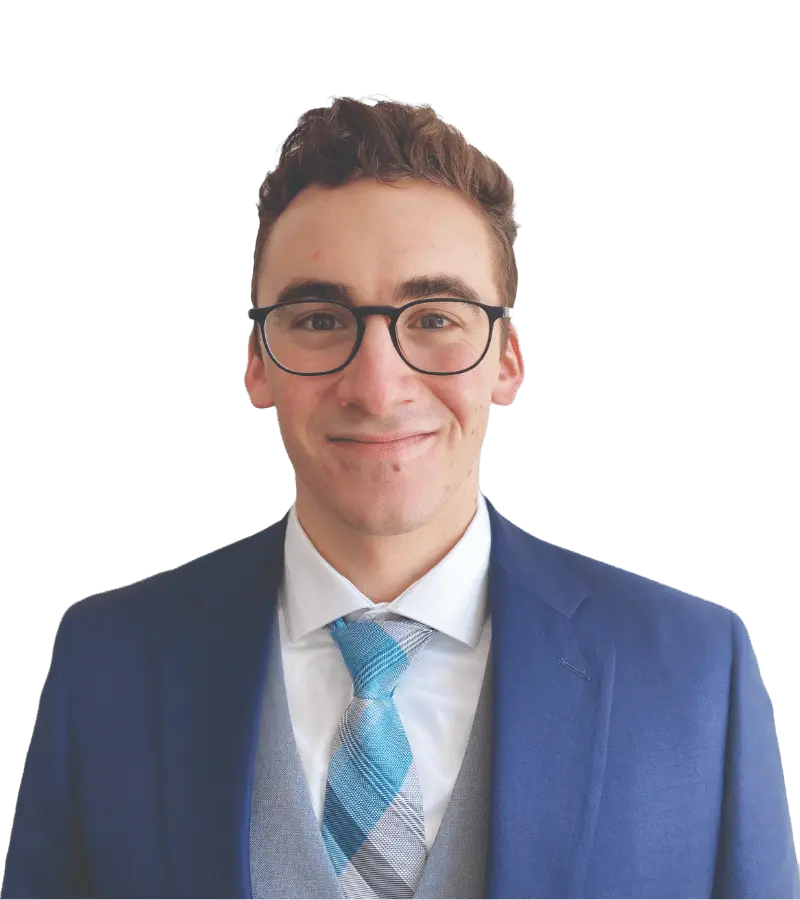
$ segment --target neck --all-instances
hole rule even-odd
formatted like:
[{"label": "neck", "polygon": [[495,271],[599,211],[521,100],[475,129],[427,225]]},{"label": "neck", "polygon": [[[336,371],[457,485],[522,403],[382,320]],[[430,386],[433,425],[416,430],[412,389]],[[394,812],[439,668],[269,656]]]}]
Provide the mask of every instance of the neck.
[{"label": "neck", "polygon": [[401,505],[371,503],[358,505],[343,499],[341,505],[322,504],[297,482],[296,514],[303,530],[322,557],[374,603],[390,603],[440,562],[460,540],[476,514],[478,486],[470,482],[438,504],[431,502],[417,508]]}]

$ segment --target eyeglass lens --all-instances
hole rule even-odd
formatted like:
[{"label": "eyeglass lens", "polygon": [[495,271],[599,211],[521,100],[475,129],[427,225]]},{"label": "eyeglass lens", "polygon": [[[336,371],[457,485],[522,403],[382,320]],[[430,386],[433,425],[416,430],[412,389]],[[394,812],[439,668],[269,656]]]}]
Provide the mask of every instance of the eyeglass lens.
[{"label": "eyeglass lens", "polygon": [[[474,365],[486,350],[490,333],[490,322],[485,310],[475,305],[456,300],[433,300],[406,308],[397,321],[397,335],[402,354],[410,364],[426,371],[443,374],[459,372]],[[295,301],[275,308],[268,313],[264,328],[266,341],[270,350],[281,366],[300,374],[316,374],[338,368],[350,357],[357,339],[357,321],[355,315],[345,307],[323,301]]]}]

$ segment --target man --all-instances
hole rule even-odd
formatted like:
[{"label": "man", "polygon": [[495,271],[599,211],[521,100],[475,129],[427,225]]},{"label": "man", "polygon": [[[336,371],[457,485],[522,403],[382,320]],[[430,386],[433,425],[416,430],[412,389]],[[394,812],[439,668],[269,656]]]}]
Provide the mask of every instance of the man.
[{"label": "man", "polygon": [[[511,404],[525,376],[518,336],[508,319],[515,292],[513,192],[503,172],[427,109],[382,102],[370,107],[346,98],[304,116],[261,190],[246,385],[254,407],[273,408],[296,476],[296,501],[284,518],[257,534],[145,581],[78,602],[62,618],[20,789],[2,896],[505,897],[799,897],[798,871],[772,709],[743,621],[730,610],[538,540],[505,519],[479,490],[479,457],[491,404]],[[257,476],[258,492],[269,494],[270,472]]]}]

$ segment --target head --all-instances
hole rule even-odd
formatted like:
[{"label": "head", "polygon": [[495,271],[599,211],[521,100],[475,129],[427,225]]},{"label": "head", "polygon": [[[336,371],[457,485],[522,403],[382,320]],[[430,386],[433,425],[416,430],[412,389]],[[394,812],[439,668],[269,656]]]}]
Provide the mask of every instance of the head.
[{"label": "head", "polygon": [[[440,120],[431,109],[381,101],[372,107],[349,98],[338,98],[331,107],[309,110],[284,144],[278,166],[262,183],[252,283],[252,306],[269,306],[289,283],[304,278],[344,285],[354,305],[401,305],[399,287],[411,279],[450,278],[486,304],[514,306],[518,275],[512,247],[518,229],[513,219],[513,186],[498,165],[468,144],[458,131]],[[259,408],[275,407],[284,444],[295,471],[299,518],[337,523],[363,534],[383,536],[407,533],[427,523],[462,517],[475,509],[480,454],[491,404],[510,405],[525,376],[516,331],[509,319],[496,320],[488,352],[476,367],[459,375],[429,375],[412,370],[393,348],[386,316],[368,316],[362,344],[355,358],[341,371],[321,376],[300,376],[283,371],[268,357],[257,324],[251,332],[245,381],[252,403]],[[362,456],[331,438],[425,432],[430,436],[411,450]],[[414,296],[468,297],[455,289]]]}]

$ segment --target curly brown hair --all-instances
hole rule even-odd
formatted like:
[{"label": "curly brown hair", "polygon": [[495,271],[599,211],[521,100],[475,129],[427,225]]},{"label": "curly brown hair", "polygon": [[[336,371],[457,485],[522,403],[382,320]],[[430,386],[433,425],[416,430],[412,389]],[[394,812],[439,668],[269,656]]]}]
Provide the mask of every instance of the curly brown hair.
[{"label": "curly brown hair", "polygon": [[[494,276],[502,304],[513,307],[517,291],[518,275],[513,246],[519,225],[514,221],[514,186],[498,164],[468,143],[459,130],[440,119],[429,105],[414,106],[392,101],[379,101],[372,106],[349,97],[337,97],[330,107],[310,109],[299,118],[297,128],[285,139],[277,167],[267,174],[260,188],[258,208],[259,224],[255,246],[251,293],[252,305],[257,307],[257,286],[260,263],[272,227],[295,196],[312,183],[335,188],[352,179],[367,177],[387,184],[415,177],[457,189],[481,209],[489,223],[492,235]],[[508,319],[501,319],[501,358],[506,350],[509,334]],[[255,323],[251,339],[260,348]]]}]

